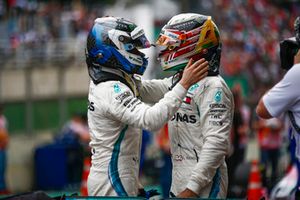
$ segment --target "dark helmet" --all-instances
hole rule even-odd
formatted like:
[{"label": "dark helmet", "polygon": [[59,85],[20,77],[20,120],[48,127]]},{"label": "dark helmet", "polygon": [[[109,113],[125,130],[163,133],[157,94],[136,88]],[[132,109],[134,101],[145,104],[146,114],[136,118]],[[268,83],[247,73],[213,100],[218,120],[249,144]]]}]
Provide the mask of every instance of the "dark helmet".
[{"label": "dark helmet", "polygon": [[109,68],[120,69],[130,74],[143,74],[145,70],[148,63],[147,59],[143,53],[137,49],[147,48],[151,46],[145,35],[143,29],[133,23],[122,18],[112,17],[103,17],[101,18],[97,18],[94,22],[94,24],[90,31],[87,39],[86,58],[90,76],[94,79],[101,71],[101,67],[105,67]]},{"label": "dark helmet", "polygon": [[197,60],[201,58],[205,58],[209,63],[209,75],[215,75],[219,74],[219,69],[221,53],[221,45],[220,40],[219,31],[217,27],[213,21],[210,16],[203,15],[191,13],[184,14],[180,14],[173,17],[170,20],[162,29],[159,37],[156,43],[160,50],[159,56],[163,70],[168,71],[178,71],[184,68],[187,64],[190,58],[193,58],[193,60]]}]

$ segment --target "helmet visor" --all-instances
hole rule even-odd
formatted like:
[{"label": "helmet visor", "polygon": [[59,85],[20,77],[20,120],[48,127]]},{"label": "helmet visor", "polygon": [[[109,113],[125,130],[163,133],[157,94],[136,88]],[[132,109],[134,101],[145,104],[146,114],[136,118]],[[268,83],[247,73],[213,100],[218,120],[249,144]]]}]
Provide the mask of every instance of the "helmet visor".
[{"label": "helmet visor", "polygon": [[128,52],[136,55],[145,56],[145,54],[138,50],[151,47],[149,40],[148,42],[148,40],[145,35],[142,35],[140,36],[134,40],[132,38],[128,37],[122,36],[122,41],[124,50]]},{"label": "helmet visor", "polygon": [[182,32],[174,31],[174,32],[170,30],[171,31],[167,30],[164,30],[159,36],[159,37],[156,42],[157,45],[164,46],[177,45],[177,47],[180,43],[180,33]]},{"label": "helmet visor", "polygon": [[149,48],[151,46],[150,43],[146,37],[143,29],[137,26],[130,34],[131,38],[131,42],[134,46],[134,47],[138,49]]},{"label": "helmet visor", "polygon": [[149,48],[151,46],[150,43],[144,34],[140,36],[132,41],[133,45],[138,49]]},{"label": "helmet visor", "polygon": [[181,45],[183,41],[182,42],[181,35],[184,34],[180,31],[178,31],[170,29],[164,29],[160,34],[156,42],[156,46],[158,47],[159,53],[159,57],[166,54],[171,53],[173,50]]}]

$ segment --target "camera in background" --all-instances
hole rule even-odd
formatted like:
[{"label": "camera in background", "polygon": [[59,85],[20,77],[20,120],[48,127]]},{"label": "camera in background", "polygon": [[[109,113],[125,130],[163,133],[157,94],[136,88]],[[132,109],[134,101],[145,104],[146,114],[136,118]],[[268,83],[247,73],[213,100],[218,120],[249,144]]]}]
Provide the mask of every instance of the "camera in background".
[{"label": "camera in background", "polygon": [[281,41],[280,44],[280,54],[281,68],[285,70],[289,70],[294,64],[294,57],[300,48],[300,17],[297,17],[297,18],[294,23],[295,35],[295,37],[288,38]]}]

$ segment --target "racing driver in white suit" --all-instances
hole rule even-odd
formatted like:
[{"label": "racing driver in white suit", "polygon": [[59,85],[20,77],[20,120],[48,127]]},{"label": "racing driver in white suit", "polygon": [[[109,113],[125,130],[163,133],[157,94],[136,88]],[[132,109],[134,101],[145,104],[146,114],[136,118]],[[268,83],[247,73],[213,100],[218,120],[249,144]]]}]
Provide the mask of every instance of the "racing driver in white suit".
[{"label": "racing driver in white suit", "polygon": [[[221,46],[218,29],[211,17],[198,14],[188,13],[174,16],[163,28],[159,37],[156,43],[160,50],[159,56],[163,70],[168,71],[182,71],[190,59],[197,60],[204,58],[209,62],[208,76],[190,87],[180,108],[168,123],[172,161],[173,166],[172,173],[172,182],[170,194],[179,197],[222,198],[226,198],[228,181],[227,169],[225,159],[229,149],[229,136],[232,122],[234,106],[232,93],[222,78],[219,74],[219,69],[221,53]],[[142,99],[147,102],[157,102],[158,96],[153,99],[148,94],[158,91],[157,94],[166,92],[171,85],[169,80],[162,80],[148,81],[140,90],[143,97],[150,97]],[[176,82],[176,77],[175,75],[172,82]]]},{"label": "racing driver in white suit", "polygon": [[[190,61],[187,66],[180,81],[171,91],[167,92],[161,100],[152,106],[143,103],[140,99],[137,83],[142,84],[132,75],[137,74],[142,75],[147,65],[147,60],[144,54],[137,49],[150,47],[150,44],[144,34],[144,31],[133,23],[122,18],[110,17],[96,18],[87,39],[86,59],[89,75],[91,79],[89,93],[88,122],[91,138],[90,145],[92,149],[92,164],[88,180],[88,192],[89,196],[138,196],[140,185],[138,179],[142,128],[152,131],[161,128],[175,113],[180,106],[186,94],[189,87],[200,80],[207,75],[208,63],[203,59],[196,62]],[[155,92],[149,95],[156,95]]]}]

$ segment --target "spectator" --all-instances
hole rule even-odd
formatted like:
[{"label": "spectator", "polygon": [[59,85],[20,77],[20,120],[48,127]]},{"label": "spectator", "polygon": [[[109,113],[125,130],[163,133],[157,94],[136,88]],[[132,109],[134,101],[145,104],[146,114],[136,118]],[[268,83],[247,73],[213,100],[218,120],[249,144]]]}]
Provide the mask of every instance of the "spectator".
[{"label": "spectator", "polygon": [[7,194],[9,193],[7,187],[5,179],[6,174],[7,158],[6,159],[7,154],[6,153],[8,145],[9,139],[8,130],[8,126],[7,121],[3,113],[3,107],[4,106],[0,105],[0,195],[3,194]]},{"label": "spectator", "polygon": [[81,175],[83,171],[83,165],[85,157],[90,157],[91,151],[89,145],[90,137],[87,124],[87,119],[86,114],[78,113],[74,113],[71,118],[63,127],[59,134],[56,138],[56,142],[66,147],[68,154],[67,158],[68,180],[71,185],[70,186],[76,187],[80,184],[81,180]]},{"label": "spectator", "polygon": [[140,176],[143,173],[145,165],[145,160],[147,160],[146,153],[148,147],[151,143],[152,142],[151,139],[152,141],[151,135],[152,133],[146,130],[142,130],[142,139],[141,150],[140,167]]},{"label": "spectator", "polygon": [[160,185],[162,189],[162,197],[164,198],[168,198],[169,196],[170,189],[171,185],[172,173],[172,163],[171,158],[170,145],[168,129],[168,125],[167,124],[162,128],[160,129],[156,136],[156,138],[161,154],[161,159],[160,157],[162,164],[160,170]]},{"label": "spectator", "polygon": [[90,140],[90,138],[87,123],[87,118],[85,114],[78,113],[74,113],[71,118],[63,127],[58,136],[59,139],[62,140],[67,140],[64,142],[71,143],[77,143],[88,144]]},{"label": "spectator", "polygon": [[[282,141],[281,131],[283,130],[283,123],[278,119],[274,118],[266,120],[260,118],[256,123],[255,127],[257,131],[260,150],[260,155],[261,163],[263,166],[262,174],[263,178],[263,183],[266,188],[270,191],[276,182],[277,181],[277,177],[278,165],[280,156],[280,152]],[[271,176],[269,177],[266,173],[271,170]]]},{"label": "spectator", "polygon": [[236,85],[232,90],[234,101],[235,108],[234,113],[233,122],[230,135],[231,143],[231,152],[228,157],[226,161],[228,168],[228,197],[230,198],[237,197],[233,189],[235,185],[234,181],[235,177],[235,172],[239,164],[243,164],[245,157],[245,151],[247,143],[248,136],[247,134],[249,130],[249,109],[243,102],[242,92],[240,85]]}]

